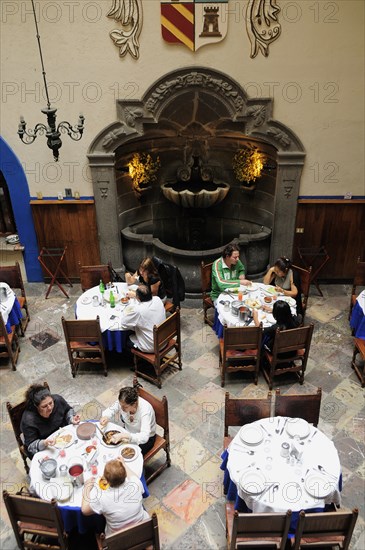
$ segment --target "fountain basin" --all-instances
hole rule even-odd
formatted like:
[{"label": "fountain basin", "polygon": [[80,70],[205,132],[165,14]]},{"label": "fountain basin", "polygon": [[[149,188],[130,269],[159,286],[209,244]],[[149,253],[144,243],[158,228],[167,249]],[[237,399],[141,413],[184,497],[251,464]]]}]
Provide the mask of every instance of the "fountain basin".
[{"label": "fountain basin", "polygon": [[164,197],[179,206],[187,208],[207,208],[219,203],[224,200],[229,191],[230,187],[227,183],[207,184],[206,186],[198,190],[194,190],[187,188],[183,189],[179,189],[178,184],[164,183],[161,187]]}]

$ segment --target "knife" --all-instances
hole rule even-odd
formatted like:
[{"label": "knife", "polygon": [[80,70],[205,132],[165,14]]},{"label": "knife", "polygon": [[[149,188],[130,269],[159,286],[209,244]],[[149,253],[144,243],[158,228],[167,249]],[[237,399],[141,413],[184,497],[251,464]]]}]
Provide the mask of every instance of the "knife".
[{"label": "knife", "polygon": [[288,420],[288,418],[286,418],[283,426],[280,432],[280,434],[281,436],[283,432],[286,424]]}]

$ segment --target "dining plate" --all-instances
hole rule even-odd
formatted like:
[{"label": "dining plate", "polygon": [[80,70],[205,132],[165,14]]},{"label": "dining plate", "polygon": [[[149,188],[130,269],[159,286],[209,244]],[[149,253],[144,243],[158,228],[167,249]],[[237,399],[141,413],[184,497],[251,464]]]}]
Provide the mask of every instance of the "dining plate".
[{"label": "dining plate", "polygon": [[125,462],[130,462],[134,460],[138,457],[138,449],[132,446],[128,445],[127,445],[122,448],[120,453],[123,458]]},{"label": "dining plate", "polygon": [[92,298],[87,296],[86,296],[82,298],[81,297],[81,302],[83,305],[87,305],[91,303],[92,303]]},{"label": "dining plate", "polygon": [[58,449],[63,449],[68,447],[74,442],[75,438],[74,434],[72,432],[68,431],[60,431],[55,437],[55,442],[54,447]]},{"label": "dining plate", "polygon": [[252,283],[249,285],[245,285],[248,292],[252,292],[257,291],[259,287],[257,283]]},{"label": "dining plate", "polygon": [[247,298],[249,299],[244,300],[244,303],[247,307],[256,309],[260,309],[262,306],[261,302],[257,299],[251,298]]},{"label": "dining plate", "polygon": [[278,298],[278,300],[281,300],[286,302],[292,307],[294,307],[296,304],[296,302],[294,298],[287,296],[279,295]]},{"label": "dining plate", "polygon": [[245,492],[249,494],[256,495],[261,493],[264,491],[266,484],[266,478],[264,474],[260,470],[252,468],[244,472],[240,478],[239,483],[241,489]]},{"label": "dining plate", "polygon": [[132,305],[127,305],[124,309],[124,314],[126,315],[131,314],[135,312],[135,307]]},{"label": "dining plate", "polygon": [[74,488],[73,484],[69,478],[65,477],[56,477],[51,480],[52,485],[57,485],[53,487],[54,497],[57,501],[62,502],[69,500],[72,494],[73,494]]},{"label": "dining plate", "polygon": [[264,293],[269,296],[273,296],[277,295],[277,291],[276,291],[274,286],[268,285],[262,287],[263,294]]},{"label": "dining plate", "polygon": [[307,493],[313,497],[318,498],[324,498],[328,495],[335,490],[335,482],[324,474],[320,473],[313,472],[308,475],[305,479],[304,486]]},{"label": "dining plate", "polygon": [[248,445],[254,446],[259,444],[263,441],[264,435],[262,429],[258,426],[250,425],[246,425],[241,428],[239,432],[239,436],[242,442]]},{"label": "dining plate", "polygon": [[310,426],[306,420],[299,418],[292,418],[287,421],[286,426],[286,431],[289,436],[294,437],[299,436],[300,439],[304,439],[309,436],[310,430]]}]

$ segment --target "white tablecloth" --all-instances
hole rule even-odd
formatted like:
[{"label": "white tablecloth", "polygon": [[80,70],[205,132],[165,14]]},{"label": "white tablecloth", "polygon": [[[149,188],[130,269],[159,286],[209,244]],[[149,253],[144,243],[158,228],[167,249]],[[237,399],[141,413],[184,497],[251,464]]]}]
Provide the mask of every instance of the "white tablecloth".
[{"label": "white tablecloth", "polygon": [[363,290],[359,295],[357,298],[357,301],[361,308],[365,316],[365,290]]},{"label": "white tablecloth", "polygon": [[[287,459],[281,456],[282,443],[286,442],[290,444],[295,440],[286,433],[285,417],[273,417],[257,421],[249,425],[261,429],[263,436],[262,442],[258,446],[245,445],[242,441],[238,432],[229,447],[229,455],[227,466],[231,480],[236,484],[239,495],[254,513],[261,513],[284,512],[289,509],[296,511],[314,508],[324,508],[325,504],[333,503],[340,504],[339,482],[341,471],[340,463],[337,450],[331,440],[319,430],[309,425],[310,429],[309,436],[302,439],[298,446],[302,452],[301,462],[287,463]],[[256,472],[265,479],[264,484],[268,490],[256,495],[249,494],[242,489],[240,480],[250,481],[251,475],[254,479]],[[322,482],[330,493],[322,498],[315,497],[323,491]],[[322,467],[328,474],[319,471],[318,466]],[[277,484],[278,488],[274,492],[272,484]],[[253,456],[243,451],[254,451]]]},{"label": "white tablecloth", "polygon": [[[124,329],[121,323],[121,313],[125,307],[135,307],[137,302],[135,299],[131,299],[126,306],[121,304],[120,297],[128,291],[128,289],[135,289],[137,285],[132,285],[128,287],[127,283],[114,283],[114,286],[117,292],[113,292],[116,300],[115,308],[111,308],[109,302],[105,297],[109,298],[110,290],[105,290],[104,297],[104,307],[101,305],[93,306],[93,297],[96,297],[101,304],[102,297],[98,286],[92,288],[84,292],[78,299],[76,303],[76,317],[81,320],[88,319],[95,319],[98,315],[100,319],[100,326],[102,333],[107,330],[114,331],[119,331]],[[90,303],[84,303],[90,301]]]},{"label": "white tablecloth", "polygon": [[[218,318],[222,325],[227,324],[228,327],[240,327],[244,326],[244,323],[239,321],[239,318],[231,313],[231,308],[229,311],[225,311],[223,302],[231,302],[238,299],[236,294],[231,296],[226,293],[221,293],[217,301]],[[264,293],[265,288],[274,288],[269,285],[265,285],[262,283],[253,283],[253,289],[246,292],[243,296],[243,302],[248,299],[253,299],[259,301],[262,307],[264,305],[271,308],[275,302],[273,301],[269,304],[265,303],[264,297],[269,295]],[[270,326],[274,324],[275,320],[271,313],[264,311],[261,306],[258,310],[258,316],[259,322],[262,322],[264,327]],[[283,295],[277,295],[277,300],[281,300],[288,301],[291,307],[291,311],[293,315],[296,315],[296,304],[294,299]],[[252,320],[249,326],[254,326],[254,322]],[[244,289],[247,287],[239,287]]]},{"label": "white tablecloth", "polygon": [[[0,311],[2,315],[5,326],[9,318],[8,317],[10,312],[13,307],[15,300],[16,296],[14,292],[7,283],[0,282]],[[1,289],[5,289],[6,293],[6,296],[3,296]]]},{"label": "white tablecloth", "polygon": [[[39,452],[33,457],[29,474],[31,482],[30,485],[32,491],[45,500],[50,500],[58,497],[61,493],[61,489],[58,485],[62,484],[64,479],[69,479],[68,475],[66,478],[59,477],[59,467],[63,464],[68,465],[73,462],[75,458],[79,458],[84,467],[84,481],[93,476],[86,462],[85,449],[92,444],[95,439],[97,443],[97,453],[96,458],[98,462],[96,480],[103,474],[105,463],[115,458],[120,455],[122,449],[127,446],[135,448],[136,454],[133,460],[126,462],[129,468],[140,478],[142,474],[143,466],[143,458],[139,445],[123,444],[116,446],[106,446],[101,441],[101,433],[97,430],[95,436],[90,440],[81,440],[64,449],[67,456],[63,457],[59,456],[60,450],[55,448],[50,447],[43,451]],[[44,480],[39,466],[39,462],[46,457],[55,458],[58,464],[57,477],[53,478],[49,481]],[[70,499],[66,501],[62,501],[60,505],[64,506],[81,507],[83,487],[75,487]],[[56,432],[71,432],[77,440],[76,432],[77,426],[69,425]],[[107,431],[112,430],[121,430],[119,425],[108,422]]]}]

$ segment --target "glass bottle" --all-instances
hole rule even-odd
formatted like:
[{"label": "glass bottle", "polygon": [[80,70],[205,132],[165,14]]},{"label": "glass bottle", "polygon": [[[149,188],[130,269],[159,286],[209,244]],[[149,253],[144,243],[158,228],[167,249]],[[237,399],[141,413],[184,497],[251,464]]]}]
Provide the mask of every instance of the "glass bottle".
[{"label": "glass bottle", "polygon": [[103,298],[103,295],[105,291],[105,286],[101,278],[99,285],[99,290]]},{"label": "glass bottle", "polygon": [[115,308],[115,298],[113,292],[114,291],[110,291],[110,298],[109,296],[110,302],[110,306],[111,308]]}]

